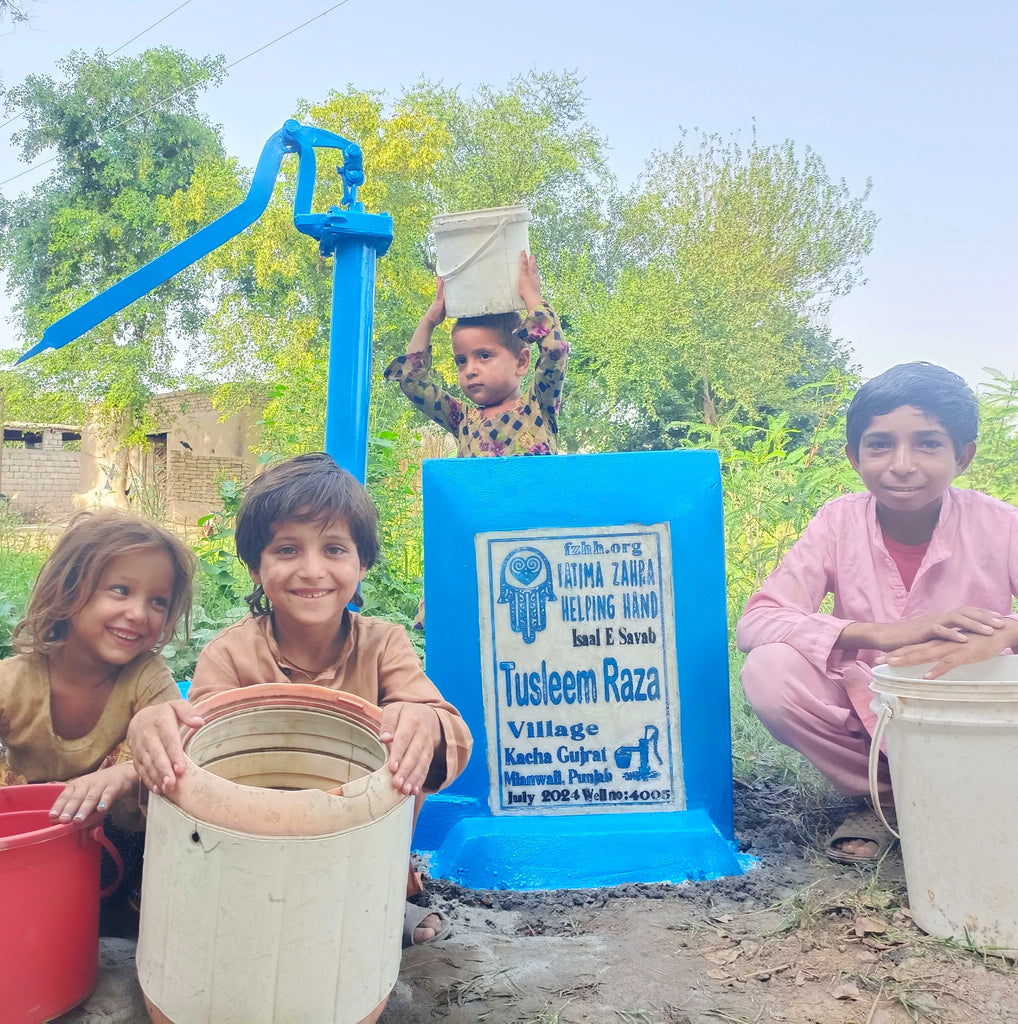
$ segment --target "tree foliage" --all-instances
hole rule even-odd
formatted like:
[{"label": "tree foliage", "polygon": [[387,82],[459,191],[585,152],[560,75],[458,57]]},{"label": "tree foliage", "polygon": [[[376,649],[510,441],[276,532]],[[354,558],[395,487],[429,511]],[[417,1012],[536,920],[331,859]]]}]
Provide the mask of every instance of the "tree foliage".
[{"label": "tree foliage", "polygon": [[7,23],[14,25],[30,21],[30,10],[34,4],[34,0],[0,0],[0,25]]},{"label": "tree foliage", "polygon": [[[858,284],[874,228],[866,187],[858,196],[831,177],[813,150],[705,135],[684,136],[671,152],[655,154],[632,189],[622,193],[605,165],[605,142],[587,121],[581,82],[574,74],[534,73],[470,93],[423,79],[392,98],[351,88],[299,106],[295,116],[360,143],[368,178],[359,195],[369,210],[387,210],[394,218],[395,240],[376,270],[375,371],[401,351],[432,294],[435,263],[427,228],[434,213],[524,202],[532,211],[531,236],[549,295],[566,322],[573,353],[564,402],[563,437],[567,447],[597,449],[669,447],[684,443],[704,423],[752,424],[770,414],[788,413],[791,436],[808,433],[816,423],[816,408],[850,378],[849,351],[830,336],[825,320],[831,299]],[[71,55],[63,84],[32,76],[7,98],[29,108],[29,126],[17,137],[26,159],[56,146],[59,167],[41,187],[4,210],[3,258],[28,341],[49,322],[241,200],[250,174],[228,159],[195,104],[199,91],[219,75],[221,64],[160,49],[131,62]],[[296,161],[286,161],[267,211],[257,224],[190,271],[93,333],[94,361],[69,351],[37,360],[18,379],[38,411],[41,393],[68,407],[103,398],[113,408],[139,408],[141,398],[173,380],[171,338],[188,338],[188,368],[195,383],[215,383],[227,408],[258,398],[265,402],[264,445],[281,456],[322,443],[333,268],[291,224]],[[395,389],[377,386],[372,397],[372,433],[394,431],[402,441],[418,418]],[[314,208],[340,204],[340,179],[320,171]],[[453,366],[440,337],[435,368],[453,383]]]},{"label": "tree foliage", "polygon": [[807,147],[800,156],[792,142],[763,147],[754,136],[749,146],[708,134],[649,160],[643,177],[619,205],[618,275],[591,318],[580,326],[589,359],[585,382],[603,390],[604,419],[642,446],[672,446],[669,430],[691,419],[713,424],[724,410],[752,414],[761,408],[788,409],[798,382],[822,378],[834,365],[844,369],[844,352],[831,345],[824,324],[831,297],[845,293],[862,280],[861,261],[870,250],[875,219],[865,206],[870,186],[854,197],[844,182],[831,182],[820,157]]},{"label": "tree foliage", "polygon": [[[26,163],[52,152],[56,156],[52,172],[29,193],[2,204],[0,263],[5,271],[22,344],[36,341],[46,326],[160,254],[172,242],[167,210],[170,198],[189,184],[197,166],[222,164],[225,158],[217,129],[196,109],[199,94],[222,77],[222,58],[193,59],[178,51],[161,47],[127,59],[74,53],[60,63],[61,79],[32,74],[6,94],[7,109],[23,108],[26,124],[12,136]],[[52,419],[79,421],[84,407],[101,402],[115,419],[131,430],[149,394],[173,382],[174,340],[197,334],[205,313],[193,273],[184,272],[70,346],[2,374],[9,415],[24,416],[45,404]],[[5,352],[9,362],[18,351]]]}]

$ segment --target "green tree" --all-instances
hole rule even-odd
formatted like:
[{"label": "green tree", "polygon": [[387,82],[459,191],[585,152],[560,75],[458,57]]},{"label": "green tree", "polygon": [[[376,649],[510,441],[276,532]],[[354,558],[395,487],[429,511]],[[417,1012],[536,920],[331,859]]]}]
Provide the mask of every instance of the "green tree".
[{"label": "green tree", "polygon": [[847,353],[830,340],[824,324],[832,297],[845,293],[862,280],[861,263],[871,246],[875,217],[865,208],[870,186],[854,197],[844,182],[831,182],[821,158],[807,147],[800,156],[792,142],[761,146],[754,136],[749,146],[706,135],[690,148],[685,139],[670,152],[653,156],[643,177],[620,205],[619,275],[599,302],[595,319],[586,318],[578,325],[588,360],[577,383],[592,404],[601,388],[603,419],[610,429],[600,440],[612,447],[610,432],[630,440],[648,426],[659,436],[640,440],[653,446],[669,446],[668,429],[694,419],[715,424],[722,412],[753,413],[762,408],[788,409],[797,384],[823,378],[833,365],[845,369]]},{"label": "green tree", "polygon": [[[3,203],[0,227],[0,265],[5,270],[22,345],[37,340],[46,326],[162,253],[172,242],[169,198],[190,183],[196,167],[228,168],[217,129],[196,109],[199,94],[222,79],[222,58],[193,59],[178,51],[161,47],[127,59],[73,53],[60,63],[61,79],[32,74],[6,94],[7,108],[23,108],[26,124],[12,137],[26,163],[52,152],[56,163],[47,178],[29,193]],[[128,434],[138,425],[147,396],[174,381],[175,342],[198,334],[205,314],[195,272],[184,272],[69,346],[2,373],[8,416],[40,415],[63,421],[80,420],[85,408],[100,403],[120,432]],[[9,365],[22,349],[3,353]],[[203,213],[220,213],[211,203]]]},{"label": "green tree", "polygon": [[976,456],[963,478],[964,484],[1014,504],[1018,503],[1018,378],[1010,378],[997,369],[983,368],[992,378],[979,387],[980,415],[980,427]]}]

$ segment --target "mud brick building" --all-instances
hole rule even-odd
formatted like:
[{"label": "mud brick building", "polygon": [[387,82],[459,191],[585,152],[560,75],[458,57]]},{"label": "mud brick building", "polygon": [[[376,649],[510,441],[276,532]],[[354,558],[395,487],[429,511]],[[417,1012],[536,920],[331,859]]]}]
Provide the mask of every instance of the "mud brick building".
[{"label": "mud brick building", "polygon": [[61,519],[77,509],[101,505],[137,508],[140,512],[183,525],[194,525],[199,518],[221,507],[219,488],[222,479],[251,480],[258,466],[252,451],[262,410],[248,407],[226,417],[213,407],[210,395],[198,392],[178,392],[153,397],[148,410],[154,426],[144,444],[126,447],[119,443],[119,433],[95,418],[80,426],[10,423],[4,425],[5,444],[0,461],[0,491],[12,502],[12,506],[32,518]]},{"label": "mud brick building", "polygon": [[72,497],[79,489],[81,427],[66,425],[37,425],[22,423],[8,423],[3,426],[4,447],[0,459],[0,490],[18,509],[31,518],[54,518],[69,514],[73,510]]}]

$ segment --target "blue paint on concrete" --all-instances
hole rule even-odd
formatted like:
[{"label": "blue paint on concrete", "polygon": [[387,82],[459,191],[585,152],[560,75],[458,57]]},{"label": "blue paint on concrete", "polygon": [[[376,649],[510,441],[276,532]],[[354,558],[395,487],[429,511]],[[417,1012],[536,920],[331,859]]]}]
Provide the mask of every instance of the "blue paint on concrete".
[{"label": "blue paint on concrete", "polygon": [[430,859],[429,873],[467,887],[523,890],[602,887],[631,883],[678,882],[741,874],[744,870],[732,844],[723,839],[704,809],[696,809],[679,812],[646,814],[611,814],[548,818],[483,817],[460,820]]},{"label": "blue paint on concrete", "polygon": [[[680,880],[741,873],[742,866],[733,849],[731,759],[724,562],[720,470],[715,452],[674,451],[543,457],[430,460],[423,465],[428,674],[460,710],[476,739],[471,763],[451,787],[425,801],[414,837],[415,849],[431,853],[431,873],[474,887],[553,888]],[[683,775],[687,811],[651,813],[586,813],[574,816],[492,816],[489,806],[490,778],[485,746],[475,533],[545,528],[581,528],[668,522],[671,533]]]}]

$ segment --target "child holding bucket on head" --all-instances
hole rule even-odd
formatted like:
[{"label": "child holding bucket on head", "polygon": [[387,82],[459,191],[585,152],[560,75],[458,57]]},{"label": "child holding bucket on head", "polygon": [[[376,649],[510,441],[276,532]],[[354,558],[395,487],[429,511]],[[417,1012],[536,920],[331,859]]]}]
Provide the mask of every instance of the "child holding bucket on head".
[{"label": "child holding bucket on head", "polygon": [[[423,315],[409,343],[406,354],[395,359],[385,371],[385,379],[396,381],[414,405],[456,437],[458,457],[553,454],[557,452],[558,415],[569,349],[557,317],[543,297],[535,258],[524,251],[519,256],[519,295],[528,315],[523,319],[514,312],[459,318],[452,327],[452,345],[460,389],[472,405],[455,398],[431,379],[431,341],[433,332],[446,318],[443,280],[437,279],[436,298]],[[530,366],[532,343],[540,347],[532,385],[524,393],[521,384]]]},{"label": "child holding bucket on head", "polygon": [[[1018,644],[1018,622],[1011,614],[1013,596],[1018,595],[1018,509],[979,492],[951,487],[952,481],[968,467],[975,452],[979,410],[975,395],[960,377],[940,367],[919,361],[894,367],[861,386],[848,409],[846,455],[867,489],[827,502],[748,604],[737,628],[737,646],[748,654],[741,677],[747,699],[774,738],[802,752],[842,793],[858,796],[868,793],[868,760],[876,717],[871,707],[871,667],[877,663],[900,667],[933,663],[923,678],[936,679],[952,668],[988,659]],[[840,862],[872,862],[885,853],[891,838],[871,811],[860,806],[835,832],[828,842],[827,855]],[[882,804],[894,805],[886,759],[881,754],[879,784]],[[834,597],[833,614],[820,613],[821,600],[830,592]]]},{"label": "child holding bucket on head", "polygon": [[[474,405],[466,405],[431,380],[431,340],[434,329],[446,319],[444,282],[437,278],[436,297],[422,317],[403,356],[397,357],[385,371],[385,379],[397,381],[404,394],[423,412],[457,438],[457,457],[556,454],[557,450],[558,417],[569,349],[556,314],[543,298],[535,257],[521,250],[519,266],[519,295],[528,315],[523,319],[515,312],[459,318],[452,327],[452,346],[460,389]],[[532,385],[523,393],[521,385],[531,363],[531,344],[537,342],[540,351]],[[424,629],[424,603],[422,599],[413,624],[415,629]]]},{"label": "child holding bucket on head", "polygon": [[[251,613],[213,638],[200,655],[188,696],[191,703],[225,690],[256,683],[309,683],[355,694],[382,708],[380,740],[388,746],[393,786],[418,800],[452,782],[466,765],[472,743],[467,725],[426,676],[402,626],[349,611],[348,604],[361,602],[356,588],[378,555],[377,510],[363,486],[327,454],[301,455],[271,467],[249,486],[238,513],[235,534],[238,555],[246,565],[255,586],[248,600]],[[142,780],[155,792],[171,792],[186,763],[179,730],[181,724],[193,728],[204,724],[187,702],[140,711],[131,724],[129,737]],[[407,903],[403,945],[417,944],[446,936],[451,927],[440,915]],[[407,896],[420,892],[420,881],[411,870]]]},{"label": "child holding bucket on head", "polygon": [[[195,557],[175,536],[155,524],[123,512],[105,510],[77,514],[36,577],[25,617],[13,631],[13,645],[18,654],[0,663],[0,786],[57,781],[68,783],[49,812],[55,823],[80,822],[113,809],[120,824],[137,828],[142,823],[137,805],[138,779],[125,738],[130,720],[136,710],[180,697],[172,675],[158,652],[190,614]],[[107,821],[106,830],[124,858],[129,899],[140,880],[141,838]]]}]

